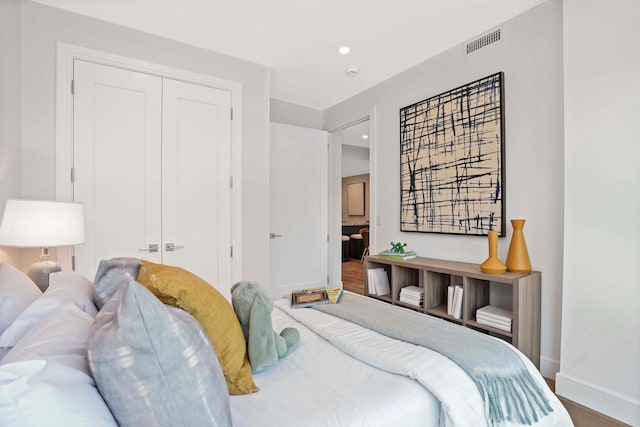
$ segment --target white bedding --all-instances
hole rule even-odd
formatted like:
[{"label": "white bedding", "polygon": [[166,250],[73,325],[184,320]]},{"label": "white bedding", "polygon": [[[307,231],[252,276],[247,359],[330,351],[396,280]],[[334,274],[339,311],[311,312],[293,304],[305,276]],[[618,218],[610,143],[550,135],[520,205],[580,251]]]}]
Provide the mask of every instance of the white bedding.
[{"label": "white bedding", "polygon": [[279,331],[288,326],[298,328],[301,337],[299,346],[293,353],[265,372],[254,375],[254,381],[262,390],[251,395],[229,396],[234,427],[294,427],[401,426],[405,427],[420,426],[439,426],[440,405],[437,399],[417,382],[407,377],[386,372],[368,365],[344,353],[276,307],[272,314],[274,330]]},{"label": "white bedding", "polygon": [[[263,390],[251,395],[231,396],[231,405],[234,427],[262,426],[426,426],[487,427],[484,416],[483,401],[474,382],[463,370],[447,358],[431,350],[387,337],[353,323],[315,310],[290,308],[287,300],[277,300],[273,313],[274,329],[279,330],[287,326],[297,327],[301,334],[300,347],[268,371],[254,376],[255,383]],[[564,407],[548,388],[537,370],[525,356],[520,355],[528,368],[546,391],[554,411],[534,425],[565,427],[572,426],[570,418]]]},{"label": "white bedding", "polygon": [[[449,359],[431,350],[391,338],[348,321],[314,310],[291,309],[287,300],[282,299],[275,302],[276,307],[302,323],[346,353],[377,368],[412,378],[425,387],[425,392],[431,391],[440,402],[442,407],[441,425],[449,427],[483,427],[487,426],[484,414],[484,402],[474,382],[462,369]],[[511,347],[517,353],[546,394],[553,409],[552,413],[541,419],[535,426],[556,427],[569,427],[573,425],[565,408],[548,387],[534,365],[521,353]],[[503,426],[518,426],[522,424],[506,423]],[[422,426],[436,426],[426,423]]]}]

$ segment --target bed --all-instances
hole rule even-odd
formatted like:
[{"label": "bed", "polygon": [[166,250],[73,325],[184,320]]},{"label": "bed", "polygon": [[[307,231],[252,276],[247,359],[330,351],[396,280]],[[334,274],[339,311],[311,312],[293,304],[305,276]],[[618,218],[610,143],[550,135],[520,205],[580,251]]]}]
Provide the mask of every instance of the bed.
[{"label": "bed", "polygon": [[[100,354],[107,362],[98,370],[87,359],[88,349],[100,334],[111,333],[114,324],[135,324],[130,318],[106,318],[105,314],[122,312],[126,296],[119,305],[108,299],[94,305],[99,299],[96,284],[72,272],[52,274],[50,288],[42,294],[30,288],[26,276],[9,266],[0,263],[0,346],[7,355],[0,354],[0,426],[44,425],[51,426],[180,425],[191,426],[204,425],[245,427],[290,426],[468,426],[479,427],[492,424],[485,416],[485,400],[471,377],[453,361],[439,353],[416,344],[396,339],[352,321],[315,309],[290,308],[287,300],[277,300],[271,317],[275,331],[294,326],[300,333],[300,343],[293,352],[265,371],[251,376],[259,392],[228,396],[223,379],[210,387],[197,382],[220,373],[202,374],[218,363],[222,347],[209,344],[199,323],[186,311],[149,299],[155,310],[162,310],[173,323],[162,325],[162,315],[155,312],[143,322],[145,333],[156,327],[160,332],[152,363],[171,354],[172,345],[167,340],[177,321],[191,332],[176,334],[180,354],[194,345],[186,341],[186,334],[209,348],[206,358],[177,365],[172,355],[170,368],[163,371],[163,384],[139,388],[134,377],[125,378],[129,371],[115,368],[111,360],[114,347],[107,340]],[[539,426],[572,426],[571,419],[530,361],[512,347],[504,344],[522,363],[546,398],[552,410],[529,424]],[[205,423],[193,421],[200,411],[208,412],[212,421]],[[369,304],[385,304],[349,293],[349,298]],[[115,397],[104,384],[120,380]],[[150,294],[140,285],[135,298],[144,299]],[[121,409],[137,419],[134,423],[119,415]],[[521,425],[506,421],[492,425]],[[113,397],[125,408],[112,404]],[[167,393],[182,390],[169,398]],[[195,383],[189,383],[189,375],[193,375]],[[388,306],[395,310],[409,310]]]}]

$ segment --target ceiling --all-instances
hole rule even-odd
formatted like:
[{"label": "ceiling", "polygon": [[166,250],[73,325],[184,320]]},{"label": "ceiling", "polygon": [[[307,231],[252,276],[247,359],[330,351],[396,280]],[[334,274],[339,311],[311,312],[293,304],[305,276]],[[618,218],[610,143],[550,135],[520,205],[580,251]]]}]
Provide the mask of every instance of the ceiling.
[{"label": "ceiling", "polygon": [[[271,97],[277,99],[321,110],[328,108],[453,46],[470,40],[512,17],[545,1],[538,0],[326,0],[313,2],[302,0],[69,0],[34,0],[40,3],[56,7],[264,65],[271,69]],[[360,73],[354,77],[345,76],[345,70],[356,66]],[[338,48],[344,45],[351,47],[350,55],[339,55]]]},{"label": "ceiling", "polygon": [[[370,146],[369,138],[370,128],[370,124],[368,119],[364,121],[345,128],[340,132],[341,142],[343,146],[346,145],[368,149]],[[366,135],[366,138],[363,137]]]}]

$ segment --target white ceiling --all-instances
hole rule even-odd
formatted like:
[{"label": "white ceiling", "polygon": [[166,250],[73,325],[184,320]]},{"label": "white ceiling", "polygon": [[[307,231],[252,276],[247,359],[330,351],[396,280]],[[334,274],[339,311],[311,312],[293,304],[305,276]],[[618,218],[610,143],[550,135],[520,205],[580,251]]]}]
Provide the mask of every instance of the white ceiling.
[{"label": "white ceiling", "polygon": [[[369,120],[365,120],[365,121],[352,125],[342,130],[340,134],[341,140],[342,145],[348,145],[356,147],[367,148],[367,149],[371,146],[368,138],[370,131],[370,125]],[[363,138],[363,135],[367,135],[367,139]]]},{"label": "white ceiling", "polygon": [[[40,3],[60,8],[268,66],[271,70],[271,97],[321,110],[328,108],[457,44],[468,41],[506,20],[545,1],[541,0],[326,0],[319,1],[289,0],[34,0]],[[357,77],[347,77],[343,71],[353,65],[361,71]],[[351,46],[351,54],[344,56],[336,52],[341,45]]]}]

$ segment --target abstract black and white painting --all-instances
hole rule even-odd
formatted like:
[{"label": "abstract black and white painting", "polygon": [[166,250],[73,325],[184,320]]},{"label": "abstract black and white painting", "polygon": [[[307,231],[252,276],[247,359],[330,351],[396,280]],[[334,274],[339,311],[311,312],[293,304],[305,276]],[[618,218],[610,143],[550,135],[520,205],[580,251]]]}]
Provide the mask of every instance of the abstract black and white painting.
[{"label": "abstract black and white painting", "polygon": [[472,235],[486,235],[492,230],[503,236],[505,231],[504,166],[503,158],[504,146],[503,73],[500,72],[400,109],[401,231],[408,231]]}]

